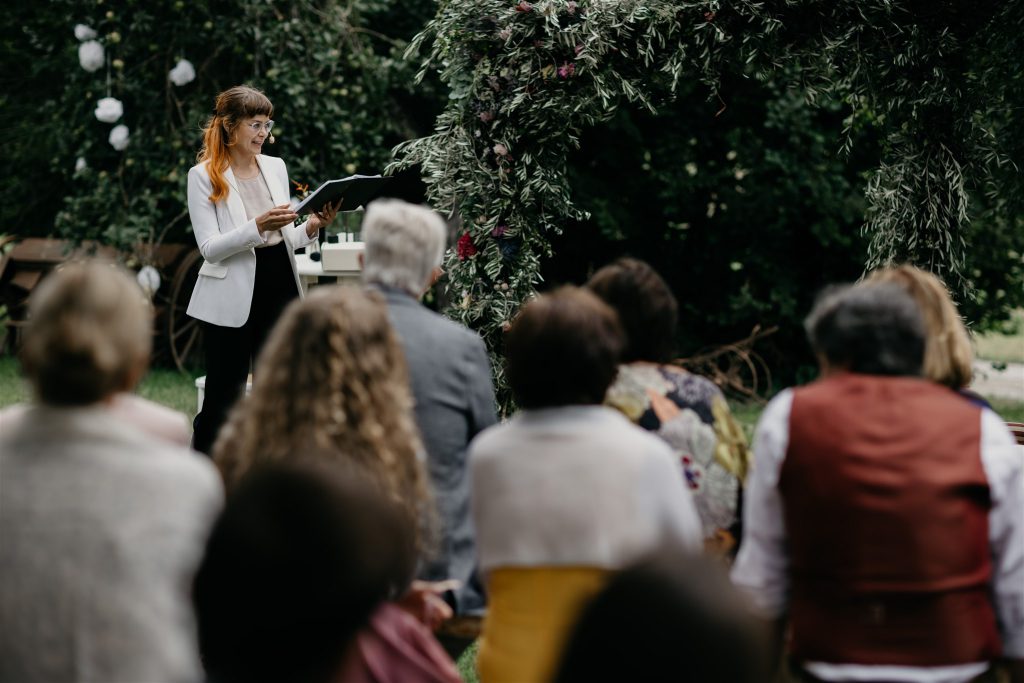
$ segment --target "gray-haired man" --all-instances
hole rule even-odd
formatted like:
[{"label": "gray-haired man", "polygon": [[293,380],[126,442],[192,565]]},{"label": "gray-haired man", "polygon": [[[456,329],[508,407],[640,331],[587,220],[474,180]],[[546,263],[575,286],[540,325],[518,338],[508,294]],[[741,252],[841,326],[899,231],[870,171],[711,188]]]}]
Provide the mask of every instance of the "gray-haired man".
[{"label": "gray-haired man", "polygon": [[406,353],[415,405],[416,419],[427,451],[428,467],[442,528],[438,552],[419,577],[428,580],[458,579],[463,585],[453,594],[456,614],[480,613],[485,601],[475,579],[476,548],[469,507],[470,487],[467,464],[467,445],[476,434],[496,422],[494,396],[489,359],[479,335],[423,306],[418,300],[438,278],[447,236],[446,224],[432,209],[396,200],[378,200],[367,207],[362,229],[364,242],[363,283],[382,292],[388,304],[390,316]]},{"label": "gray-haired man", "polygon": [[755,463],[747,482],[743,541],[731,576],[749,592],[766,617],[790,620],[789,654],[800,669],[799,680],[922,683],[988,681],[992,662],[1001,656],[1010,661],[1013,682],[1024,681],[1024,471],[1008,429],[994,413],[921,376],[926,339],[924,321],[913,299],[895,284],[864,284],[835,291],[821,299],[807,320],[808,337],[820,361],[823,375],[817,382],[780,393],[764,410],[754,438]]}]

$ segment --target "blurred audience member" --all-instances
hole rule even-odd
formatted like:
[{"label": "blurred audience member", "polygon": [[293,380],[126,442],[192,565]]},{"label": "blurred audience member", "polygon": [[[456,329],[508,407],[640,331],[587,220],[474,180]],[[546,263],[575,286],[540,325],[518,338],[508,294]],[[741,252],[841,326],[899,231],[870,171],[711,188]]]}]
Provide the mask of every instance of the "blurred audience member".
[{"label": "blurred audience member", "polygon": [[[145,357],[131,368],[134,375],[124,379],[122,388],[105,397],[97,406],[101,406],[119,421],[133,426],[149,435],[174,445],[189,447],[191,440],[191,426],[187,417],[182,413],[137,395],[133,391],[148,367],[151,342],[147,341],[145,348]],[[0,409],[0,435],[14,428],[32,408],[32,404],[17,404]],[[137,325],[150,325],[151,316],[146,303],[143,317]],[[38,356],[47,352],[42,349],[25,349],[24,353]],[[132,290],[142,296],[141,289]],[[104,267],[115,267],[109,263]]]},{"label": "blurred audience member", "polygon": [[[234,488],[207,544],[206,554],[195,580],[194,595],[203,659],[211,680],[221,683],[326,683],[368,679],[341,675],[359,655],[358,634],[384,602],[407,582],[417,561],[411,550],[412,528],[394,506],[360,476],[325,468],[323,462],[307,463],[297,459],[293,464],[278,463],[257,467]],[[386,668],[387,661],[374,662]]]},{"label": "blurred audience member", "polygon": [[755,462],[747,486],[743,541],[732,574],[768,618],[781,619],[788,612],[790,628],[789,650],[804,681],[971,681],[985,674],[1001,653],[1009,659],[1019,682],[1024,654],[1024,467],[1006,427],[992,411],[975,405],[922,377],[927,330],[918,306],[902,287],[889,282],[836,289],[820,299],[806,321],[809,339],[822,367],[822,379],[807,386],[783,391],[765,408],[754,441]]},{"label": "blurred audience member", "polygon": [[739,599],[720,562],[672,553],[664,553],[621,572],[587,605],[572,632],[555,679],[556,683],[589,683],[595,681],[686,681],[690,683],[762,683],[769,680],[764,633],[752,619],[747,605]]},{"label": "blurred audience member", "polygon": [[[316,287],[306,298],[290,304],[272,332],[259,358],[251,395],[237,404],[214,446],[214,458],[225,477],[230,491],[253,466],[273,462],[286,462],[309,452],[318,454],[318,460],[338,473],[353,472],[365,477],[400,510],[402,518],[415,532],[410,535],[410,550],[421,563],[431,550],[435,524],[420,444],[412,414],[412,402],[403,355],[389,321],[386,306],[379,296],[349,286]],[[452,588],[449,583],[429,584],[411,583],[412,574],[394,597],[432,629],[452,612],[436,593]],[[428,632],[417,642],[437,660],[446,656]],[[372,637],[388,638],[380,629],[381,621],[395,615],[387,608],[371,621]],[[436,678],[424,677],[408,680],[449,680],[454,668],[448,660],[448,669],[435,671]],[[366,676],[383,674],[378,671],[362,671]]]},{"label": "blurred audience member", "polygon": [[427,580],[460,580],[461,588],[448,596],[457,614],[478,613],[484,608],[484,597],[475,579],[476,548],[469,506],[468,442],[479,432],[496,422],[490,363],[484,343],[476,333],[426,308],[418,301],[440,275],[447,231],[444,221],[431,209],[394,200],[380,200],[369,205],[362,225],[365,253],[362,278],[369,286],[383,294],[408,365],[417,423],[426,449],[428,469],[441,525],[437,550],[432,560],[421,567],[420,578]]},{"label": "blurred audience member", "polygon": [[222,501],[221,483],[211,463],[192,452],[155,438],[108,408],[117,395],[131,390],[147,365],[152,333],[149,306],[134,280],[111,263],[72,263],[46,278],[32,296],[22,352],[22,364],[36,399],[0,432],[0,681],[196,681],[201,674],[194,625],[187,592],[208,531]]},{"label": "blurred audience member", "polygon": [[599,270],[586,286],[616,311],[625,331],[627,340],[618,374],[606,396],[605,403],[619,410],[639,426],[656,433],[668,443],[679,460],[702,522],[705,543],[717,552],[728,553],[738,542],[738,510],[742,484],[750,459],[746,438],[735,421],[720,389],[711,381],[670,364],[674,354],[677,319],[677,301],[664,280],[647,263],[629,258],[623,258]]},{"label": "blurred audience member", "polygon": [[866,282],[889,282],[901,286],[918,304],[924,319],[926,334],[923,373],[925,377],[959,392],[976,403],[988,407],[988,403],[981,397],[967,389],[973,378],[973,351],[968,332],[947,289],[938,277],[914,266],[904,265],[872,271]]},{"label": "blurred audience member", "polygon": [[[412,416],[412,405],[404,359],[380,298],[351,287],[329,286],[314,288],[306,298],[289,304],[260,355],[251,394],[238,403],[214,446],[214,458],[230,490],[251,467],[262,462],[289,460],[295,454],[313,451],[334,459],[338,469],[355,469],[369,476],[382,490],[406,510],[406,518],[415,525],[428,515],[429,500],[420,444]],[[426,538],[418,533],[417,544],[422,551]]]},{"label": "blurred audience member", "polygon": [[[173,445],[189,447],[191,442],[191,427],[185,414],[144,398],[127,390],[116,393],[103,401],[102,406],[107,412],[120,422],[131,425],[151,436]],[[31,408],[31,404],[16,404],[0,409],[0,434],[15,427]]]},{"label": "blurred audience member", "polygon": [[508,422],[488,429],[471,443],[472,502],[482,569],[486,576],[489,604],[478,661],[482,681],[542,681],[551,676],[566,634],[583,602],[604,586],[608,573],[669,542],[696,549],[701,541],[700,521],[671,450],[663,441],[630,423],[622,414],[601,404],[615,374],[625,339],[614,312],[588,291],[567,287],[524,305],[507,335],[508,379],[522,412]]}]

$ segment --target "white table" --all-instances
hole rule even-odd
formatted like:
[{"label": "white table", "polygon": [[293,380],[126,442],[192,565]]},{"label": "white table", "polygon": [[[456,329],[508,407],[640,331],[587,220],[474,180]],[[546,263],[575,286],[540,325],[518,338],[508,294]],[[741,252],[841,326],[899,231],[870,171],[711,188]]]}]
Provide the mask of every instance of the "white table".
[{"label": "white table", "polygon": [[310,285],[315,285],[320,277],[333,277],[341,284],[359,284],[361,279],[361,269],[357,268],[338,270],[325,270],[322,261],[314,261],[310,258],[307,246],[307,253],[295,254],[296,263],[301,285],[305,294]]}]

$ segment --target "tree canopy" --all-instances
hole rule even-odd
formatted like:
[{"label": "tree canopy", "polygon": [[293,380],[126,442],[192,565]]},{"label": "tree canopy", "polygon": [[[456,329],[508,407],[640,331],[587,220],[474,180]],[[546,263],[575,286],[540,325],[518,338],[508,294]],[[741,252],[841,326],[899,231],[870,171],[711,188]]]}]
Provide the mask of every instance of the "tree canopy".
[{"label": "tree canopy", "polygon": [[[615,3],[548,0],[533,3],[489,0],[475,3],[442,2],[435,18],[412,43],[422,56],[421,75],[436,70],[451,93],[433,135],[399,145],[397,167],[421,165],[434,206],[461,216],[465,229],[446,264],[454,292],[449,313],[483,332],[494,346],[516,308],[540,283],[542,258],[551,255],[551,239],[588,215],[580,206],[569,162],[588,130],[614,117],[622,105],[653,112],[698,80],[719,114],[727,112],[737,91],[722,86],[748,80],[843,114],[834,146],[848,158],[865,131],[877,146],[875,163],[865,168],[862,232],[866,239],[863,267],[910,261],[942,275],[962,303],[994,296],[1019,305],[1024,272],[1021,261],[1020,176],[1012,161],[1019,144],[1019,74],[1014,72],[1024,13],[1014,3],[924,3],[905,0],[674,2],[659,0],[630,0]],[[822,226],[790,225],[788,230],[817,230]],[[678,166],[698,163],[683,152]],[[712,282],[731,281],[730,273],[720,272]],[[728,267],[743,269],[739,258]]]},{"label": "tree canopy", "polygon": [[[437,96],[427,84],[414,91],[410,86],[414,72],[400,56],[411,36],[422,27],[431,8],[409,8],[388,0],[313,0],[285,1],[213,0],[205,2],[122,0],[57,0],[45,3],[16,3],[5,10],[4,63],[18,66],[4,70],[1,106],[10,144],[2,163],[18,201],[1,208],[4,224],[26,234],[57,234],[77,240],[96,239],[128,251],[142,249],[164,238],[190,240],[185,199],[186,174],[201,144],[201,128],[212,112],[214,95],[228,87],[244,82],[264,89],[274,103],[277,144],[266,151],[287,159],[292,180],[313,185],[344,173],[379,172],[390,158],[389,147],[429,129]],[[114,122],[98,121],[98,103],[108,96],[118,101],[123,112]],[[91,72],[80,65],[83,44],[95,42],[101,64]],[[118,124],[130,134],[123,150],[116,149],[108,138]],[[182,60],[188,61],[192,78],[175,84],[173,71]]]},{"label": "tree canopy", "polygon": [[304,183],[385,166],[424,176],[430,202],[462,223],[448,260],[449,315],[481,331],[494,351],[519,303],[550,281],[580,281],[592,269],[624,251],[648,259],[667,275],[692,322],[680,339],[683,349],[736,338],[758,321],[794,329],[816,288],[882,263],[911,261],[943,275],[970,321],[990,326],[1024,303],[1024,194],[1016,161],[1024,157],[1021,123],[1024,9],[1019,3],[901,0],[759,1],[569,0],[400,3],[389,0],[212,0],[189,3],[178,0],[55,0],[42,6],[18,2],[4,12],[0,108],[9,138],[2,166],[13,200],[0,209],[7,231],[98,239],[146,258],[145,248],[163,238],[188,241],[184,183],[217,91],[243,81],[263,88],[276,104],[276,154],[288,159],[292,178]]}]

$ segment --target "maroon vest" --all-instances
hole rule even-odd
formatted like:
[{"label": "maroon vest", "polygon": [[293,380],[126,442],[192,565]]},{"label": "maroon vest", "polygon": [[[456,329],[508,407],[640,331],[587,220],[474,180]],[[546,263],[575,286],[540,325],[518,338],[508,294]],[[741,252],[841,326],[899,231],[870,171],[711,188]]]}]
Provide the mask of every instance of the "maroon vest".
[{"label": "maroon vest", "polygon": [[840,374],[795,390],[791,409],[788,446],[779,481],[790,557],[792,654],[802,661],[920,666],[938,666],[990,660],[1000,654],[1000,642],[990,592],[991,565],[988,532],[990,491],[980,458],[980,409],[944,387],[920,379]]}]

